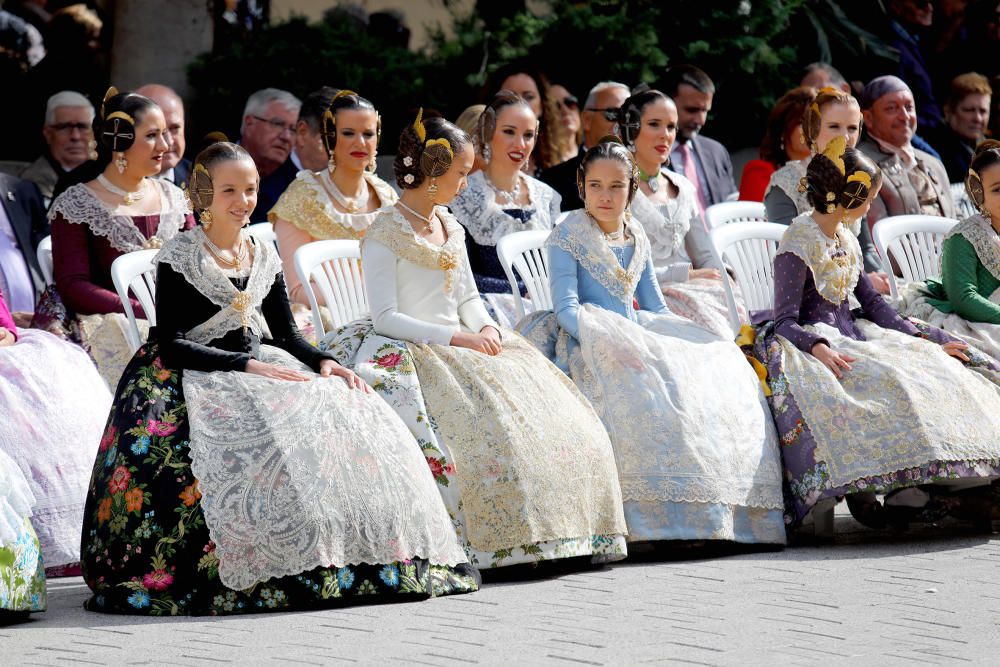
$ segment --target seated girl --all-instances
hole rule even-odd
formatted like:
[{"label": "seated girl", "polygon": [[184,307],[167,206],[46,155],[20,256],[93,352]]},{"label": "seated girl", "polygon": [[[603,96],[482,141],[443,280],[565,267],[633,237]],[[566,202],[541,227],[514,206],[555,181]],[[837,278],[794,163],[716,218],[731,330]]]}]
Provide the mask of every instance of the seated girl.
[{"label": "seated girl", "polygon": [[586,153],[578,173],[578,184],[586,209],[573,212],[548,238],[550,279],[555,312],[538,312],[521,321],[520,330],[572,377],[605,422],[615,449],[630,540],[731,540],[739,543],[785,543],[779,454],[773,426],[757,377],[736,344],[668,310],[658,285],[649,240],[642,226],[629,216],[628,207],[638,187],[639,173],[630,152],[615,140],[606,140]]},{"label": "seated girl", "polygon": [[123,375],[94,466],[83,530],[83,576],[95,594],[85,604],[90,610],[154,615],[235,613],[324,606],[344,601],[415,598],[477,590],[478,574],[469,566],[425,462],[405,425],[356,375],[306,343],[293,324],[277,253],[269,243],[257,243],[243,230],[256,203],[259,178],[250,154],[235,144],[217,143],[202,151],[193,168],[189,190],[203,226],[174,238],[158,253],[157,323],[150,343],[138,349]]},{"label": "seated girl", "polygon": [[612,448],[600,420],[568,379],[517,334],[503,329],[488,315],[473,281],[462,228],[445,207],[464,186],[475,156],[466,133],[439,117],[422,122],[419,116],[402,134],[395,164],[397,182],[403,190],[399,203],[382,211],[362,241],[362,260],[372,319],[345,327],[322,342],[342,363],[349,364],[397,410],[417,438],[472,563],[487,568],[579,556],[608,560],[625,557],[625,525]]}]

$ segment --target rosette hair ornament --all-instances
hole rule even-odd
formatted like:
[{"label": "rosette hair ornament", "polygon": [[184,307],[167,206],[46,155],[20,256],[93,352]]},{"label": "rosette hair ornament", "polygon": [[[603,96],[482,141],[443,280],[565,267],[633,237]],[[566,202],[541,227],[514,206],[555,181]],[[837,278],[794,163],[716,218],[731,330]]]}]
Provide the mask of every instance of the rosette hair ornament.
[{"label": "rosette hair ornament", "polygon": [[445,174],[450,168],[454,159],[454,151],[449,141],[445,138],[426,139],[427,132],[422,119],[422,107],[418,113],[413,125],[414,130],[422,145],[419,160],[419,166],[422,174],[430,178],[431,182],[427,190],[427,195],[432,201],[436,199],[438,189],[436,178]]},{"label": "rosette hair ornament", "polygon": [[201,163],[196,163],[192,171],[187,190],[187,194],[193,209],[198,212],[203,228],[209,229],[214,221],[211,213],[208,209],[213,200],[214,190],[211,176],[207,168]]}]

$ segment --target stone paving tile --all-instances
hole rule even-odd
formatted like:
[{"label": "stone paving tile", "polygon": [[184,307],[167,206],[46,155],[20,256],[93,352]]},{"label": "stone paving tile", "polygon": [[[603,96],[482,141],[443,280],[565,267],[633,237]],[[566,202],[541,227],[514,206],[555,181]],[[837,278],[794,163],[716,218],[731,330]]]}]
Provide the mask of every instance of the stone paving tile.
[{"label": "stone paving tile", "polygon": [[23,623],[0,627],[0,664],[30,665],[98,664],[245,665],[280,663],[295,665],[428,665],[434,667],[477,665],[801,665],[859,663],[887,665],[995,664],[1000,645],[1000,536],[930,528],[905,534],[866,532],[841,516],[835,543],[802,543],[784,550],[719,555],[718,549],[674,549],[636,555],[632,561],[598,569],[556,570],[549,568],[494,575],[479,593],[415,603],[239,617],[158,619],[92,614],[81,609],[89,591],[79,578],[50,580],[50,610]]}]

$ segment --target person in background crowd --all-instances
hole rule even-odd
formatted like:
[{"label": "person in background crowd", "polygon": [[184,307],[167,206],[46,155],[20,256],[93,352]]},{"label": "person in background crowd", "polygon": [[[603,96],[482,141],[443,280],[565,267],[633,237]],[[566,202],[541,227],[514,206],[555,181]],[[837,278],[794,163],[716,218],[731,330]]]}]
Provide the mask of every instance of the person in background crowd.
[{"label": "person in background crowd", "polygon": [[538,178],[541,172],[559,163],[556,128],[559,124],[558,115],[549,90],[549,83],[544,73],[524,60],[511,63],[501,68],[492,75],[484,91],[485,101],[493,99],[494,95],[502,90],[510,90],[526,101],[539,122],[534,148],[522,168],[534,178]]},{"label": "person in background crowd", "polygon": [[583,138],[583,149],[573,158],[551,168],[542,173],[541,180],[553,188],[562,197],[561,210],[566,211],[584,208],[577,184],[577,172],[583,153],[587,148],[596,146],[602,137],[614,135],[620,107],[630,95],[630,89],[625,84],[612,81],[604,81],[595,85],[588,94],[584,107],[580,114],[580,122]]},{"label": "person in background crowd", "polygon": [[867,137],[857,146],[879,166],[884,176],[882,187],[868,213],[868,226],[872,226],[883,217],[906,214],[923,214],[955,218],[955,205],[950,191],[948,174],[940,160],[914,147],[911,140],[918,127],[917,112],[913,94],[908,85],[898,77],[887,75],[872,80],[865,87],[861,101]]},{"label": "person in background crowd", "polygon": [[[474,135],[476,126],[481,115],[487,106],[483,104],[476,104],[468,107],[459,115],[455,121],[455,125],[467,133],[470,137]],[[485,165],[481,155],[477,153],[475,157],[474,165],[470,174],[483,169]]]},{"label": "person in background crowd", "polygon": [[814,98],[816,89],[803,86],[791,90],[781,97],[772,109],[759,150],[759,159],[749,161],[744,167],[741,177],[739,200],[762,202],[772,174],[789,161],[804,160],[810,156],[810,150],[802,131],[802,120],[807,108]]},{"label": "person in background crowd", "polygon": [[963,183],[967,175],[970,162],[977,145],[984,139],[989,125],[993,91],[987,78],[973,71],[959,76],[951,81],[949,95],[944,107],[945,123],[935,132],[927,136],[937,149],[947,172],[951,183]]},{"label": "person in background crowd", "polygon": [[294,145],[296,123],[302,102],[289,92],[274,88],[264,88],[250,95],[245,106],[242,119],[240,144],[247,149],[257,166],[261,178],[259,200],[252,217],[254,223],[266,221],[268,213],[288,186],[294,180],[298,170],[289,157]]},{"label": "person in background crowd", "polygon": [[830,64],[822,62],[815,62],[806,66],[803,70],[803,76],[799,85],[802,87],[809,87],[819,90],[826,87],[830,87],[838,89],[845,93],[852,94],[851,86],[840,72]]},{"label": "person in background crowd", "polygon": [[663,91],[674,100],[678,111],[678,135],[670,156],[670,169],[685,176],[694,185],[699,213],[702,217],[708,206],[728,200],[737,193],[729,151],[720,143],[701,134],[712,106],[715,92],[715,85],[705,72],[692,65],[678,65],[667,70]]},{"label": "person in background crowd", "polygon": [[927,130],[935,130],[943,121],[942,110],[935,96],[933,82],[924,55],[920,39],[924,32],[932,25],[934,18],[934,8],[931,0],[887,0],[886,6],[890,19],[890,34],[888,43],[899,51],[899,65],[898,76],[904,81],[909,82],[914,99],[917,118],[921,127]]},{"label": "person in background crowd", "polygon": [[582,136],[581,119],[578,99],[570,93],[568,89],[558,84],[551,84],[549,90],[549,95],[556,107],[558,123],[553,133],[557,136],[558,163],[563,163],[576,157],[579,153]]},{"label": "person in background crowd", "polygon": [[43,135],[47,147],[44,153],[20,173],[20,177],[36,184],[47,208],[53,197],[53,192],[61,174],[71,171],[88,160],[96,145],[92,129],[94,117],[94,108],[88,99],[79,93],[72,91],[61,91],[49,98],[47,102]]},{"label": "person in background crowd", "polygon": [[5,295],[9,307],[23,326],[27,326],[40,296],[46,286],[36,254],[37,246],[50,233],[50,225],[45,213],[46,209],[37,187],[31,182],[0,173],[0,289]]},{"label": "person in background crowd", "polygon": [[183,188],[187,184],[192,162],[184,157],[186,145],[185,130],[185,112],[182,99],[173,89],[159,84],[146,84],[136,89],[136,93],[147,97],[152,100],[161,108],[167,125],[169,144],[168,151],[164,153],[159,177]]},{"label": "person in background crowd", "polygon": [[[323,116],[339,90],[328,86],[323,87],[307,95],[302,104],[295,127],[294,146],[290,155],[291,160],[297,169],[315,172],[321,171],[327,167],[329,157],[322,135],[322,124]],[[289,269],[286,265],[286,275],[291,275]]]}]

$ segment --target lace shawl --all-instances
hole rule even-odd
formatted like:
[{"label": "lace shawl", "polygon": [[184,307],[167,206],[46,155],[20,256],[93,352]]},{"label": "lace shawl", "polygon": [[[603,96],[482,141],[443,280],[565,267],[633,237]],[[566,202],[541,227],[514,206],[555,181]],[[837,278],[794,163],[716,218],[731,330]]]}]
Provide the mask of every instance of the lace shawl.
[{"label": "lace shawl", "polygon": [[946,239],[956,235],[961,235],[973,246],[980,261],[993,276],[1000,280],[1000,238],[990,222],[978,213],[961,221],[946,235]]},{"label": "lace shawl", "polygon": [[783,192],[794,203],[799,214],[811,211],[813,207],[809,203],[805,192],[798,191],[801,181],[806,175],[808,160],[790,160],[773,173],[765,192],[765,199],[772,189],[777,188]]},{"label": "lace shawl", "polygon": [[[337,210],[327,190],[333,187],[329,171],[313,172],[302,169],[268,214],[268,220],[273,224],[279,217],[318,240],[333,239],[360,239],[375,220],[379,211],[351,214]],[[364,179],[374,191],[380,202],[380,208],[393,205],[399,197],[389,184],[373,174],[365,172]]]},{"label": "lace shawl", "polygon": [[458,221],[463,225],[477,244],[485,246],[494,246],[504,236],[514,231],[541,230],[551,230],[560,212],[561,196],[549,186],[532,177],[524,177],[522,182],[527,185],[530,202],[524,209],[534,211],[528,221],[524,222],[504,212],[495,200],[495,193],[486,180],[483,171],[478,171],[468,177],[468,186],[451,202],[450,207]]},{"label": "lace shawl", "polygon": [[631,303],[641,275],[650,257],[649,242],[641,224],[634,220],[626,225],[635,242],[635,249],[628,267],[623,268],[595,222],[582,209],[571,213],[566,220],[553,230],[546,242],[546,247],[557,247],[571,254],[584,269],[613,295],[627,305]]},{"label": "lace shawl", "polygon": [[835,259],[836,241],[826,236],[809,213],[796,217],[783,235],[776,254],[787,253],[794,254],[804,262],[812,274],[817,291],[827,301],[834,305],[842,303],[855,289],[863,263],[860,246],[856,237],[843,225],[838,225],[837,233],[846,261],[842,266]]},{"label": "lace shawl", "polygon": [[[52,202],[47,216],[51,222],[58,214],[71,224],[86,224],[94,235],[106,238],[113,248],[123,253],[154,247],[136,227],[130,216],[114,214],[112,209],[97,197],[93,190],[83,184],[77,184],[70,187]],[[153,179],[154,183],[160,186],[162,193],[161,199],[162,205],[156,234],[152,237],[164,242],[174,238],[184,227],[187,215],[191,213],[189,204],[182,190],[162,179]]]},{"label": "lace shawl", "polygon": [[438,218],[442,223],[447,234],[447,241],[441,246],[435,246],[413,232],[411,225],[395,206],[381,208],[377,217],[362,242],[373,240],[387,247],[398,257],[423,268],[441,270],[445,272],[444,290],[448,294],[456,283],[463,264],[468,262],[465,249],[465,236],[463,228],[445,208],[440,206],[435,208]]},{"label": "lace shawl", "polygon": [[271,244],[254,242],[255,255],[246,289],[240,292],[225,275],[220,267],[204,248],[207,238],[200,227],[178,236],[162,248],[153,262],[169,264],[203,295],[220,308],[219,312],[186,333],[186,337],[193,342],[206,344],[223,336],[230,331],[243,327],[248,328],[259,337],[264,338],[270,335],[261,310],[261,305],[281,268],[280,259]]},{"label": "lace shawl", "polygon": [[664,175],[680,190],[676,199],[676,207],[672,215],[665,216],[658,204],[654,204],[641,190],[636,192],[631,207],[632,216],[640,221],[648,237],[652,256],[655,265],[665,262],[684,247],[685,238],[690,228],[691,222],[698,214],[696,206],[694,186],[687,179],[680,175],[664,170]]}]

